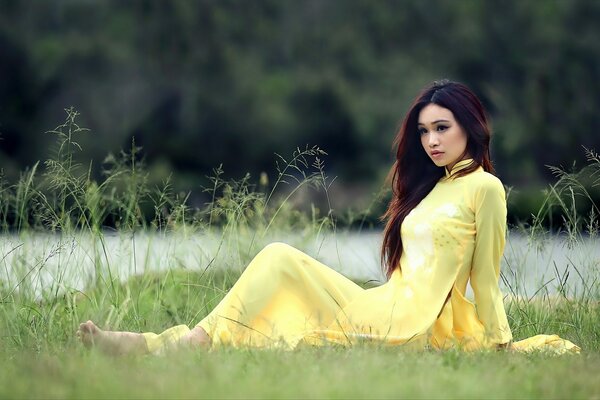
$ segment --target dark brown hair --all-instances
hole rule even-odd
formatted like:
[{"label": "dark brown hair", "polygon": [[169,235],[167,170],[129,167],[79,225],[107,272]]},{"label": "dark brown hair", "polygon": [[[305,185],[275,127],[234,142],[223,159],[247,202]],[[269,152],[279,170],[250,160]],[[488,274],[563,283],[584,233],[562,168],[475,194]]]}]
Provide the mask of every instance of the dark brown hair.
[{"label": "dark brown hair", "polygon": [[403,249],[400,228],[405,218],[411,210],[415,208],[445,174],[444,168],[435,166],[422,147],[417,125],[420,111],[428,104],[433,103],[452,111],[455,119],[467,135],[467,145],[465,154],[469,154],[474,162],[458,172],[456,176],[462,176],[472,172],[481,165],[486,172],[495,173],[490,160],[489,147],[491,134],[487,116],[483,106],[475,94],[463,84],[447,80],[436,81],[422,90],[413,102],[396,135],[393,146],[397,146],[396,159],[388,176],[392,186],[392,198],[386,211],[381,219],[386,222],[381,253],[382,267],[388,278],[398,266]]}]

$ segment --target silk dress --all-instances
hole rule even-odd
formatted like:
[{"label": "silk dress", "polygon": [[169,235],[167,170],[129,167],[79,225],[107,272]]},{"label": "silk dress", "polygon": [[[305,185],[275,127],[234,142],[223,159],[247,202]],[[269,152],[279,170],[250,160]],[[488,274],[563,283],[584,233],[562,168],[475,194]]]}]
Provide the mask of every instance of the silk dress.
[{"label": "silk dress", "polygon": [[[259,347],[292,349],[301,344],[316,345],[337,344],[348,346],[363,342],[372,342],[414,349],[457,347],[466,350],[491,348],[511,342],[512,338],[498,281],[506,234],[506,202],[504,188],[499,179],[480,168],[462,177],[455,176],[458,171],[469,166],[474,160],[468,159],[459,162],[441,178],[434,188],[406,217],[401,227],[403,250],[399,265],[385,284],[365,290],[339,273],[302,252],[284,243],[271,243],[256,255],[233,286],[214,310],[197,324],[207,332],[212,341],[212,346]],[[538,335],[512,344],[518,350],[546,349],[557,353],[579,352],[579,347],[554,335]],[[185,324],[166,329],[162,334],[144,333],[149,352],[158,353],[191,330]],[[474,294],[474,304],[464,296],[469,281]]]}]

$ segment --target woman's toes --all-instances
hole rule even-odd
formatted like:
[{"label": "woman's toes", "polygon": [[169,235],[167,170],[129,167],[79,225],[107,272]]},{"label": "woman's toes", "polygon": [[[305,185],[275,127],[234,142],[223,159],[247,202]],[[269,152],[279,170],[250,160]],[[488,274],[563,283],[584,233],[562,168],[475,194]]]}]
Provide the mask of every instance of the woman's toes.
[{"label": "woman's toes", "polygon": [[90,320],[86,321],[88,322],[82,323],[80,325],[80,331],[87,334],[95,334],[100,331],[98,327]]},{"label": "woman's toes", "polygon": [[77,338],[87,347],[90,347],[94,345],[96,341],[100,339],[100,335],[102,331],[90,320],[80,324],[77,332],[76,333]]}]

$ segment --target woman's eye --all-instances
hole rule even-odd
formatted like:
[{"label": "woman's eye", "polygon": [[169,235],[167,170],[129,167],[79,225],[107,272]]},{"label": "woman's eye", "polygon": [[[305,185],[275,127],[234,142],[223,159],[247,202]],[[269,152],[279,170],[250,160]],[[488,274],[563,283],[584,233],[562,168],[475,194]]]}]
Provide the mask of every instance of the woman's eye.
[{"label": "woman's eye", "polygon": [[445,126],[441,125],[437,127],[437,130],[440,131],[446,130],[448,128]]},{"label": "woman's eye", "polygon": [[422,135],[427,133],[427,130],[423,129],[419,129],[418,131],[419,135]]}]

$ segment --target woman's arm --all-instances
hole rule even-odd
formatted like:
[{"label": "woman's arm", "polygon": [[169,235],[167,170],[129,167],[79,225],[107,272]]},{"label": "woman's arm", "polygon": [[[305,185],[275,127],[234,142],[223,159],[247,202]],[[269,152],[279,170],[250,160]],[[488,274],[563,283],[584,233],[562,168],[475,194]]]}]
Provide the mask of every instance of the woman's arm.
[{"label": "woman's arm", "polygon": [[484,326],[489,343],[498,345],[509,346],[512,337],[503,302],[503,297],[499,287],[500,262],[504,251],[506,228],[506,205],[505,192],[501,182],[491,175],[485,174],[481,184],[477,185],[474,196],[474,205],[476,234],[470,279],[474,293],[478,316]]}]

